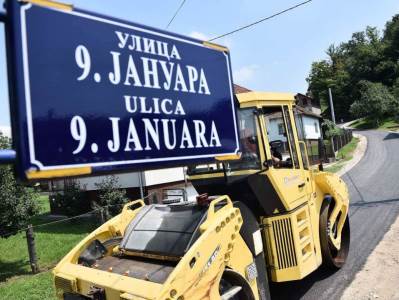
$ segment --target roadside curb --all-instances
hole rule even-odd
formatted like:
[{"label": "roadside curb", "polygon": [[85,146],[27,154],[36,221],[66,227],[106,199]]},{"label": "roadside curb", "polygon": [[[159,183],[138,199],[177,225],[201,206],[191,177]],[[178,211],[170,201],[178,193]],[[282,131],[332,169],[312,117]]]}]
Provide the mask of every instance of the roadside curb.
[{"label": "roadside curb", "polygon": [[353,136],[359,138],[359,142],[354,152],[353,153],[353,158],[344,165],[341,170],[339,170],[336,174],[341,177],[359,163],[359,162],[363,157],[366,151],[367,147],[367,138],[363,135],[354,132]]}]

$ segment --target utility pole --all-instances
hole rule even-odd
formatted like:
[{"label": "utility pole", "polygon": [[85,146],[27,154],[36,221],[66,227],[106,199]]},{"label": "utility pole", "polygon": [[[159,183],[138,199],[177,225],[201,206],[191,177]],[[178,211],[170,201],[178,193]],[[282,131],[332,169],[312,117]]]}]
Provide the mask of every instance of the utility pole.
[{"label": "utility pole", "polygon": [[139,183],[140,187],[140,195],[142,200],[144,200],[144,190],[142,172],[141,170],[140,172],[138,172]]},{"label": "utility pole", "polygon": [[331,89],[332,88],[328,88],[329,94],[329,98],[330,108],[332,120],[334,123],[335,124],[336,124],[335,115],[333,101]]},{"label": "utility pole", "polygon": [[[331,113],[332,122],[335,124],[336,124],[334,108],[332,94],[331,88],[328,88],[329,94],[330,109]],[[334,155],[336,158],[336,154],[334,144],[334,139],[332,136],[330,140],[331,144],[332,150],[334,154]]]}]

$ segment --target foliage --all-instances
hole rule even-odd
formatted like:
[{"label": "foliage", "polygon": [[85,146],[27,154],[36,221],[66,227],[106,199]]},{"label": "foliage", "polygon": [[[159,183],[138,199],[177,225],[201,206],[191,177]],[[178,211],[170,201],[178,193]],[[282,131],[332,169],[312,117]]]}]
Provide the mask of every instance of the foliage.
[{"label": "foliage", "polygon": [[378,126],[380,120],[390,113],[397,110],[399,105],[399,100],[394,97],[390,92],[387,87],[380,83],[375,83],[367,81],[361,81],[359,84],[360,95],[360,99],[353,102],[350,108],[350,112],[357,117],[369,117],[370,120],[372,120],[375,126]]},{"label": "foliage", "polygon": [[[8,237],[16,231],[28,225],[28,222],[31,217],[38,213],[39,209],[38,204],[38,194],[33,189],[25,187],[16,181],[11,166],[0,166],[0,237]],[[5,149],[10,148],[10,140],[0,132],[0,149]]]},{"label": "foliage", "polygon": [[[54,267],[58,261],[68,253],[79,241],[96,228],[98,224],[92,219],[86,217],[82,217],[75,220],[67,220],[60,223],[51,224],[40,227],[34,228],[36,250],[40,270],[45,270]],[[26,245],[25,233],[22,232],[7,239],[0,240],[0,287],[2,282],[14,276],[29,274],[31,272]],[[55,220],[47,216],[42,219],[42,223],[47,223]]]},{"label": "foliage", "polygon": [[75,216],[83,213],[82,209],[86,206],[82,204],[86,201],[84,194],[81,190],[79,185],[73,181],[64,186],[64,190],[59,192],[55,196],[55,200],[54,202],[56,207],[60,208],[60,211],[67,216]]},{"label": "foliage", "polygon": [[[21,232],[6,239],[0,240],[0,299],[55,299],[55,295],[51,271],[42,273],[35,275],[27,275],[31,273],[26,245],[25,233]],[[42,272],[54,267],[57,262],[63,257],[80,241],[97,227],[97,223],[92,219],[85,217],[75,220],[65,221],[34,228],[37,257],[39,258],[39,267]],[[50,206],[46,205],[41,212],[44,214],[33,218],[40,218],[40,223],[47,223],[55,220],[48,215]],[[42,199],[43,205],[46,200],[44,196]]]},{"label": "foliage", "polygon": [[97,201],[92,203],[93,209],[97,209],[100,207],[104,207],[103,211],[105,219],[108,220],[111,216],[115,216],[116,214],[120,213],[122,205],[128,201],[125,190],[121,190],[117,177],[113,176],[108,176],[103,179],[100,183],[95,184],[99,191],[99,196]]},{"label": "foliage", "polygon": [[338,151],[337,157],[339,161],[331,166],[327,167],[325,170],[329,172],[335,173],[342,169],[342,168],[345,164],[345,163],[353,158],[353,154],[359,142],[359,138],[353,137],[351,141],[346,145],[339,150]]},{"label": "foliage", "polygon": [[[387,90],[394,95],[397,100],[399,97],[399,15],[395,15],[386,25],[382,35],[375,27],[367,27],[364,31],[354,33],[349,41],[336,45],[331,45],[326,51],[327,59],[315,62],[312,65],[310,73],[307,79],[309,86],[308,93],[314,97],[320,99],[322,107],[328,107],[328,88],[332,88],[335,112],[338,120],[342,119],[348,119],[353,116],[362,115],[371,115],[375,113],[371,107],[361,108],[358,101],[350,111],[351,105],[355,102],[365,98],[365,82],[378,83],[382,85],[372,87],[373,92],[381,92],[385,95],[388,95]],[[393,115],[398,113],[398,109],[396,105],[395,110],[388,110],[387,113]],[[328,117],[329,113],[326,109],[323,114]],[[381,95],[378,99],[382,99]]]},{"label": "foliage", "polygon": [[14,279],[0,286],[0,300],[7,300],[11,299],[16,300],[44,300],[42,299],[51,300],[57,300],[57,299],[53,282],[53,277],[51,271],[46,272],[31,276],[23,276],[19,278]]},{"label": "foliage", "polygon": [[[379,124],[378,129],[388,130],[393,131],[399,131],[399,119],[397,118],[391,117],[387,117],[379,121]],[[367,118],[362,118],[351,124],[351,127],[358,129],[366,129],[375,128],[373,121]]]},{"label": "foliage", "polygon": [[329,139],[333,137],[341,135],[343,132],[343,130],[341,128],[337,127],[335,123],[327,119],[322,123],[323,133],[324,131],[324,136]]}]

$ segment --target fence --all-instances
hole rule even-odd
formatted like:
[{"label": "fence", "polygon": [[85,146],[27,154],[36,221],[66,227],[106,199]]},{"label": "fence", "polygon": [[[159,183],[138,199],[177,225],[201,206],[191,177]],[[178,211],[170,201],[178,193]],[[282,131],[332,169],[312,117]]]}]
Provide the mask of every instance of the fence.
[{"label": "fence", "polygon": [[328,162],[332,159],[335,159],[335,152],[339,150],[351,141],[353,137],[352,130],[348,129],[343,129],[341,135],[333,137],[331,140],[305,140],[306,145],[308,154],[309,162],[312,165],[317,164],[321,162]]},{"label": "fence", "polygon": [[[107,220],[107,216],[111,217],[107,212],[109,208],[113,208],[116,214],[122,210],[123,204],[112,205],[104,206],[83,214],[72,217],[53,216],[47,213],[32,218],[31,225],[12,233],[6,238],[0,239],[0,284],[15,276],[36,273],[49,270],[53,268],[61,258],[65,256],[77,243]],[[150,193],[146,198],[153,196]]]},{"label": "fence", "polygon": [[[70,219],[63,218],[63,219],[47,216],[37,217],[32,221],[33,225],[28,227],[9,237],[0,239],[0,284],[15,276],[30,274],[49,270],[55,266],[60,259],[64,256],[82,239],[100,225],[99,219],[96,214],[90,213]],[[44,225],[38,222],[46,222]]]}]

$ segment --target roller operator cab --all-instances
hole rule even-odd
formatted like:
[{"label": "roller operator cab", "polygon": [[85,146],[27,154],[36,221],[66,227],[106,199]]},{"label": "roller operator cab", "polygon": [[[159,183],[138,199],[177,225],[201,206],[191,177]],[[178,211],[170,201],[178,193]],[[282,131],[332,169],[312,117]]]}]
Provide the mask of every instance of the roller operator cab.
[{"label": "roller operator cab", "polygon": [[332,268],[340,268],[345,262],[349,248],[348,191],[344,182],[335,175],[310,168],[304,143],[299,141],[293,112],[294,98],[292,94],[249,92],[236,95],[239,103],[237,115],[240,134],[241,153],[236,157],[216,157],[215,162],[207,165],[192,165],[188,167],[189,179],[200,195],[195,201],[170,204],[159,204],[145,205],[142,199],[126,204],[121,213],[94,231],[77,245],[54,269],[54,275],[57,294],[60,299],[175,299],[179,300],[220,299],[270,299],[269,281],[278,282],[302,279],[323,264]]}]

